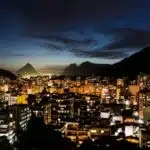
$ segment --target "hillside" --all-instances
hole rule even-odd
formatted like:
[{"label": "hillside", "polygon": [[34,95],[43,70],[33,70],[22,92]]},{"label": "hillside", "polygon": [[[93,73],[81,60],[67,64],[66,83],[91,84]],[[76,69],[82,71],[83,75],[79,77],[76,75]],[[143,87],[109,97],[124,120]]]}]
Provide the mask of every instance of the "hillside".
[{"label": "hillside", "polygon": [[11,80],[15,80],[16,79],[16,75],[9,71],[8,70],[0,69],[0,76],[10,78]]},{"label": "hillside", "polygon": [[127,76],[132,77],[137,75],[141,72],[145,73],[150,74],[150,66],[149,68],[150,62],[150,47],[148,47],[134,54],[127,58],[126,58],[119,62],[113,65],[105,64],[96,64],[88,62],[85,62],[81,64],[78,66],[76,64],[72,64],[65,68],[64,73],[66,75],[92,75],[109,76],[114,76],[118,77]]},{"label": "hillside", "polygon": [[149,68],[150,60],[150,47],[147,47],[142,50],[119,62],[113,65],[112,68],[113,75],[122,76],[134,76],[140,73],[141,72],[145,73],[150,74],[150,66]]}]

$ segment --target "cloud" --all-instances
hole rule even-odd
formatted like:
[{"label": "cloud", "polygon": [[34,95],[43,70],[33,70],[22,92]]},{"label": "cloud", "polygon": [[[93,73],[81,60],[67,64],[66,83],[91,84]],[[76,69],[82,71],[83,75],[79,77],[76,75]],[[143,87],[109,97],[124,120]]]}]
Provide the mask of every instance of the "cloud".
[{"label": "cloud", "polygon": [[62,51],[66,51],[73,52],[73,49],[79,49],[83,50],[85,49],[87,50],[90,45],[94,45],[98,44],[95,39],[90,38],[86,38],[82,40],[72,39],[65,36],[64,37],[58,36],[32,36],[32,38],[39,39],[43,39],[46,41],[42,44],[40,44],[40,46],[45,48],[49,50],[54,52],[55,51],[57,52]]},{"label": "cloud", "polygon": [[[83,40],[72,39],[65,36],[55,35],[57,36],[48,35],[50,36],[43,35],[45,36],[35,35],[26,35],[27,37],[31,37],[39,39],[44,39],[49,41],[50,42],[54,42],[52,43],[58,42],[62,44],[74,44],[72,45],[77,44],[85,44],[85,45],[89,44],[96,43],[96,41],[90,38],[86,38]],[[62,32],[58,33],[61,34],[61,33]],[[81,34],[80,36],[82,36]]]},{"label": "cloud", "polygon": [[61,46],[55,44],[47,43],[43,43],[45,44],[41,44],[40,47],[43,47],[53,52],[57,52],[55,53],[62,51],[63,50]]},{"label": "cloud", "polygon": [[[15,13],[20,14],[23,23],[24,31],[24,35],[30,38],[43,40],[46,42],[36,44],[50,52],[56,52],[56,53],[65,51],[71,53],[76,56],[81,57],[104,58],[114,59],[115,58],[123,58],[129,55],[130,51],[135,51],[134,49],[144,48],[142,47],[149,45],[150,31],[144,31],[139,29],[125,28],[114,28],[113,23],[118,21],[122,16],[130,19],[134,16],[130,15],[140,10],[143,6],[140,0],[76,0],[50,0],[52,1],[44,0],[26,0],[21,1],[15,0],[11,4],[12,10],[15,10]],[[103,46],[103,42],[99,38],[100,35],[104,35],[106,39],[110,36],[112,37],[110,41]],[[92,31],[90,32],[84,29],[89,27]],[[70,31],[73,31],[72,35],[68,37]],[[125,51],[122,49],[128,49]]]},{"label": "cloud", "polygon": [[114,34],[115,36],[115,40],[107,45],[106,45],[100,49],[105,50],[112,50],[126,48],[144,48],[142,47],[150,46],[150,31],[145,30],[141,30],[128,28],[118,28],[120,29],[115,29],[110,32],[107,33],[110,34]]},{"label": "cloud", "polygon": [[129,56],[129,54],[124,51],[120,50],[118,51],[78,51],[74,53],[76,56],[81,57],[96,58],[112,59],[119,59]]},{"label": "cloud", "polygon": [[[112,36],[113,38],[111,39],[114,39],[107,44],[103,46],[101,46],[101,42],[98,38],[96,39],[93,37],[89,38],[85,37],[78,39],[73,39],[74,35],[72,33],[72,39],[71,37],[69,38],[65,36],[60,34],[62,36],[34,36],[34,38],[47,40],[46,41],[48,42],[41,45],[41,46],[45,47],[48,51],[59,52],[66,51],[73,54],[74,55],[80,57],[97,58],[118,59],[122,58],[127,57],[134,52],[138,52],[136,51],[145,47],[149,45],[150,40],[150,31],[136,29],[128,28],[116,28],[108,30],[99,32],[99,35],[103,33],[106,37],[108,36]],[[84,35],[80,35],[81,38]],[[94,31],[93,34],[95,34]]]}]

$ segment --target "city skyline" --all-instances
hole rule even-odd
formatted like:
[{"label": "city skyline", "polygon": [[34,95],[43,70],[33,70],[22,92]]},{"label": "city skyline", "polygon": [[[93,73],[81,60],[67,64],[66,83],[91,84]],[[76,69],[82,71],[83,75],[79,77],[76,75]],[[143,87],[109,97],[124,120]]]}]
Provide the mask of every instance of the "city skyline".
[{"label": "city skyline", "polygon": [[93,1],[87,0],[86,1],[82,0],[79,1],[75,0],[70,1],[66,0],[61,1],[57,0],[49,2],[45,0],[19,2],[16,0],[12,3],[8,4],[9,0],[2,1],[0,18],[1,22],[0,27],[0,68],[7,68],[11,70],[17,70],[28,62],[29,62],[39,69],[46,69],[52,66],[65,66],[71,63],[81,63],[85,61],[89,61],[95,63],[112,64],[140,50],[146,46],[149,46],[150,30],[149,28],[150,22],[148,15],[150,11],[148,7],[150,3],[148,0],[141,1],[139,0],[126,1],[122,0],[120,1],[116,0],[108,1],[109,0],[101,1],[97,0]]}]

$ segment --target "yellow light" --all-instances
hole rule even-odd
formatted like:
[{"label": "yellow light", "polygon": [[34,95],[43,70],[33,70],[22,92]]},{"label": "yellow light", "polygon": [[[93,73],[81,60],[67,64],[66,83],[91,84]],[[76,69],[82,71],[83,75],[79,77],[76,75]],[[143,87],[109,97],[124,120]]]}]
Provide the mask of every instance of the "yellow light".
[{"label": "yellow light", "polygon": [[79,141],[79,144],[82,144],[83,142],[84,141]]},{"label": "yellow light", "polygon": [[104,133],[104,130],[101,130],[101,133]]},{"label": "yellow light", "polygon": [[125,139],[129,142],[138,144],[140,142],[138,140],[134,139]]},{"label": "yellow light", "polygon": [[98,131],[96,130],[90,130],[91,133],[96,133]]},{"label": "yellow light", "polygon": [[119,139],[116,140],[119,141],[123,140],[123,138],[119,138]]}]

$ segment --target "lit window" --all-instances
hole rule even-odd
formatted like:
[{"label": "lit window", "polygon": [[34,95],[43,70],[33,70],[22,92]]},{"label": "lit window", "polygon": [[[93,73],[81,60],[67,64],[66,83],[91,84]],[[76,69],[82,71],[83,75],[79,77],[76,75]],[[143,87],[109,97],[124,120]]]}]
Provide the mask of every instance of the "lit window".
[{"label": "lit window", "polygon": [[13,116],[11,112],[10,114],[10,118],[14,117]]},{"label": "lit window", "polygon": [[101,133],[104,133],[104,130],[101,130]]}]

